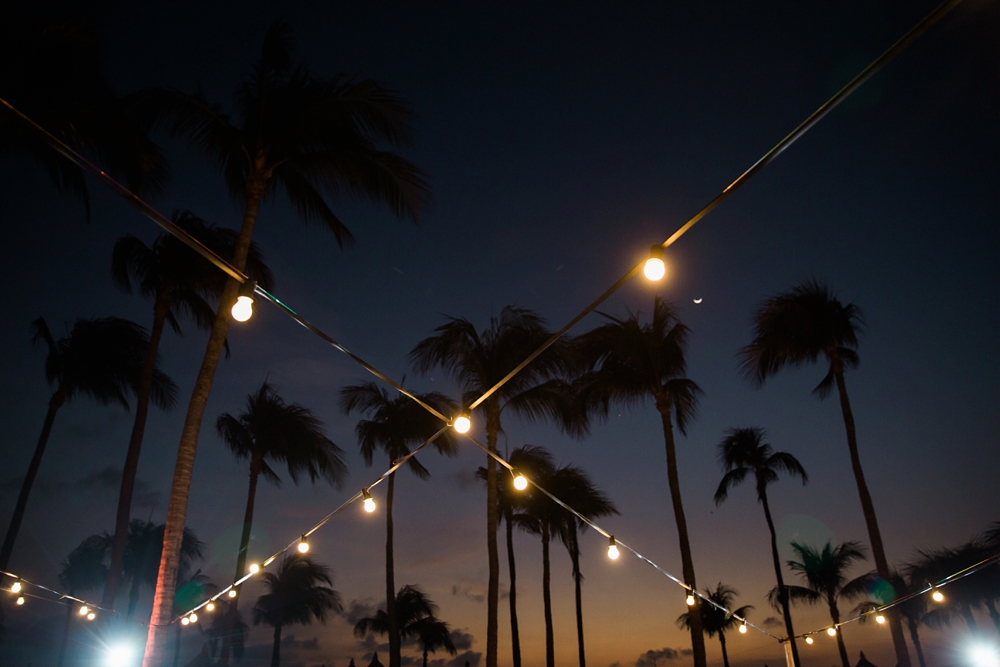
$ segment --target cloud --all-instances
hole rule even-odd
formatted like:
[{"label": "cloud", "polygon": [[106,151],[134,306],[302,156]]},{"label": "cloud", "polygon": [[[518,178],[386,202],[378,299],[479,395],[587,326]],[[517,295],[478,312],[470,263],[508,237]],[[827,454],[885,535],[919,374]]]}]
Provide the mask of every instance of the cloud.
[{"label": "cloud", "polygon": [[775,616],[769,616],[762,621],[761,624],[764,628],[780,629],[784,628],[784,624],[781,619]]},{"label": "cloud", "polygon": [[366,618],[373,617],[379,609],[376,603],[370,597],[363,600],[352,600],[345,608],[341,614],[347,622],[353,626],[360,618]]},{"label": "cloud", "polygon": [[482,652],[467,651],[459,654],[455,657],[447,660],[443,659],[436,659],[428,661],[428,667],[465,667],[467,663],[471,667],[478,667],[482,659]]},{"label": "cloud", "polygon": [[467,631],[469,629],[465,628],[466,629],[454,629],[450,631],[450,637],[456,649],[460,651],[471,649],[474,643],[474,638],[472,634]]},{"label": "cloud", "polygon": [[484,602],[486,598],[486,593],[480,587],[465,583],[461,584],[457,584],[452,586],[452,596],[461,596],[478,603]]},{"label": "cloud", "polygon": [[692,649],[676,649],[667,647],[659,650],[648,650],[639,657],[635,663],[636,667],[655,667],[662,662],[675,660],[681,657],[686,657],[692,655]]},{"label": "cloud", "polygon": [[470,470],[462,469],[449,474],[446,479],[456,486],[461,491],[467,491],[471,489],[478,488],[485,483],[476,477],[474,472]]},{"label": "cloud", "polygon": [[[73,482],[59,484],[56,490],[77,493],[110,492],[115,494],[119,492],[123,473],[119,467],[109,466],[103,469],[92,472]],[[142,479],[136,478],[133,494],[133,507],[153,508],[162,503],[162,494],[150,488],[149,484]]]},{"label": "cloud", "polygon": [[282,645],[282,649],[286,649],[314,651],[319,650],[318,637],[314,637],[310,639],[297,640],[294,634],[289,634],[289,635],[282,637],[281,643]]}]

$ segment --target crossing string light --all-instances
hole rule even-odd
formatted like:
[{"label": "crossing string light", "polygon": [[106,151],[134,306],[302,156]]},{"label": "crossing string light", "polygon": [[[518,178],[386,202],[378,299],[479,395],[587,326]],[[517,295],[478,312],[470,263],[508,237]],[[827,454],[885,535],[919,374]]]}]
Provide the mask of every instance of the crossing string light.
[{"label": "crossing string light", "polygon": [[[0,590],[8,592],[14,597],[15,606],[24,606],[30,597],[30,599],[72,607],[79,605],[77,611],[79,616],[87,620],[96,620],[98,610],[114,614],[118,614],[113,610],[104,608],[76,597],[28,580],[13,573],[0,570],[0,580],[8,578],[13,580],[8,587]],[[36,592],[29,592],[29,588]]]}]

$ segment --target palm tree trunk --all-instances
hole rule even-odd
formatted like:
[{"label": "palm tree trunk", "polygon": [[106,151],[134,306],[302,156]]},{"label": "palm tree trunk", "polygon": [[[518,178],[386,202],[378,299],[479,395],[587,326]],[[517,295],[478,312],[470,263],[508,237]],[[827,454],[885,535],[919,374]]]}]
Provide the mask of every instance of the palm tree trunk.
[{"label": "palm tree trunk", "polygon": [[[682,562],[682,572],[685,582],[692,590],[696,589],[695,573],[679,486],[679,478],[670,412],[670,398],[662,392],[656,396],[656,405],[661,417],[664,435],[668,473],[668,481],[677,529]],[[706,649],[704,639],[701,616],[696,605],[689,616],[690,620],[689,625],[692,644],[694,667],[707,667]]]},{"label": "palm tree trunk", "polygon": [[[497,667],[499,581],[499,559],[497,541],[498,518],[497,505],[497,476],[496,463],[492,456],[487,457],[487,539],[489,574],[487,601],[488,605],[487,616],[486,667]],[[488,452],[497,454],[497,438],[500,428],[500,411],[496,399],[490,398],[485,404]]]},{"label": "palm tree trunk", "polygon": [[15,507],[0,553],[0,570],[8,570],[9,563],[24,515],[28,498],[39,469],[40,465],[57,411],[64,404],[66,397],[64,389],[60,385],[50,399],[49,405],[40,436],[21,487]]},{"label": "palm tree trunk", "polygon": [[[238,294],[238,283],[230,278],[225,287],[192,394],[181,435],[167,512],[164,541],[142,667],[159,667],[162,663],[165,647],[165,632],[170,620],[192,475],[197,449],[199,432],[230,322],[231,310]],[[254,225],[260,204],[267,187],[267,175],[255,170],[247,180],[246,203],[241,231],[235,246],[232,265],[241,272],[245,267]]]},{"label": "palm tree trunk", "polygon": [[427,667],[428,663],[428,651],[425,649],[423,652],[423,667]]},{"label": "palm tree trunk", "polygon": [[280,667],[280,648],[282,629],[282,625],[279,624],[274,627],[274,639],[271,662],[271,667]]},{"label": "palm tree trunk", "polygon": [[770,534],[771,547],[773,564],[779,592],[779,599],[782,609],[785,626],[795,667],[800,667],[801,664],[795,640],[795,634],[790,613],[788,593],[783,580],[781,565],[776,536],[776,532],[766,495],[766,490],[758,487],[758,494],[762,504]]},{"label": "palm tree trunk", "polygon": [[[260,473],[263,467],[263,453],[256,449],[251,456],[248,491],[243,526],[234,579],[238,580],[246,574],[246,564],[250,539],[252,534],[252,527],[255,505],[255,496]],[[219,665],[228,665],[229,661],[232,634],[235,632],[235,624],[239,601],[238,597],[231,600],[225,621],[225,630],[220,651]]]},{"label": "palm tree trunk", "polygon": [[[57,661],[57,667],[63,667],[69,636],[72,626],[72,622],[74,613],[74,609],[71,605],[67,605],[66,616],[63,634]],[[73,591],[70,591],[70,595],[73,595]]]},{"label": "palm tree trunk", "polygon": [[724,667],[729,667],[728,655],[724,631],[719,630],[719,638],[722,652]]},{"label": "palm tree trunk", "polygon": [[[833,359],[835,376],[847,437],[852,467],[872,548],[872,552],[878,574],[885,582],[891,579],[891,571],[885,553],[874,507],[861,464],[858,449],[855,426],[844,379],[842,364],[835,353]],[[898,611],[894,608],[889,608],[885,613],[888,619],[898,667],[911,667],[911,664]]]},{"label": "palm tree trunk", "polygon": [[927,667],[924,656],[918,630],[918,623],[910,621],[908,624],[911,640],[914,646],[915,651],[917,655],[918,661],[920,667]]},{"label": "palm tree trunk", "polygon": [[123,469],[109,569],[102,598],[101,607],[113,608],[121,576],[137,470],[148,412],[149,402],[158,351],[166,317],[170,307],[170,287],[164,287],[158,291],[154,307],[154,317],[147,350],[142,369],[136,399],[135,417]]},{"label": "palm tree trunk", "polygon": [[386,608],[389,649],[389,667],[401,667],[401,647],[399,626],[396,605],[396,594],[394,582],[393,524],[392,513],[394,493],[394,481],[395,473],[391,473],[388,477],[387,483],[386,506],[386,519],[387,533],[385,558],[386,556]]},{"label": "palm tree trunk", "polygon": [[[851,667],[845,644],[843,640],[843,633],[841,628],[837,630],[836,637],[839,653],[843,667]],[[835,600],[832,594],[827,596],[827,600],[830,612],[831,618],[835,626],[840,622],[839,613]]]},{"label": "palm tree trunk", "polygon": [[509,597],[511,628],[512,658],[513,667],[521,667],[521,662],[519,634],[516,606],[516,578],[515,559],[513,545],[513,534],[512,517],[508,515],[506,523],[506,536],[507,556],[509,568]]},{"label": "palm tree trunk", "polygon": [[578,652],[580,667],[586,667],[584,635],[584,631],[582,615],[582,592],[581,588],[582,574],[580,570],[579,549],[576,526],[573,525],[569,527],[570,532],[570,552],[572,563],[572,573],[575,585],[575,606],[578,641]]},{"label": "palm tree trunk", "polygon": [[555,663],[554,656],[554,639],[551,604],[550,581],[550,560],[549,549],[550,533],[548,521],[542,520],[542,527],[543,582],[543,599],[545,630],[546,652],[546,667],[554,667]]}]

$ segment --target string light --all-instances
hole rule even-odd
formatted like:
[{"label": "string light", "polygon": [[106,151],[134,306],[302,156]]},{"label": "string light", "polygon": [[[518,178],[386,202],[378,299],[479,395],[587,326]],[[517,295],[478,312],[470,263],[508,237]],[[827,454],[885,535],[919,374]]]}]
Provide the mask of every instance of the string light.
[{"label": "string light", "polygon": [[19,607],[25,604],[25,597],[22,595],[16,599],[16,603]]},{"label": "string light", "polygon": [[22,589],[22,582],[18,579],[10,586],[10,591],[15,594],[20,593]]},{"label": "string light", "polygon": [[206,612],[212,612],[215,610],[215,606],[214,602],[210,601],[205,605]]},{"label": "string light", "polygon": [[528,481],[526,477],[518,471],[512,468],[511,473],[513,476],[513,485],[516,490],[521,491],[526,489],[528,485]]},{"label": "string light", "polygon": [[237,593],[236,589],[230,589],[228,593],[228,597],[231,598],[235,598],[237,597]]},{"label": "string light", "polygon": [[944,601],[945,597],[941,591],[932,585],[931,587],[933,591],[931,595],[932,599],[936,602],[940,603]]},{"label": "string light", "polygon": [[255,574],[259,572],[260,568],[260,566],[256,563],[252,563],[249,567],[249,571],[251,574]]},{"label": "string light", "polygon": [[814,644],[814,640],[812,636],[806,636],[805,638],[805,642],[810,645]]},{"label": "string light", "polygon": [[92,621],[96,619],[96,613],[92,612],[89,612],[86,617],[88,621]]},{"label": "string light", "polygon": [[742,635],[747,633],[747,624],[745,620],[744,621],[739,627],[739,631]]},{"label": "string light", "polygon": [[662,245],[659,244],[651,246],[649,256],[644,265],[643,271],[646,278],[652,281],[657,281],[663,278],[666,269],[664,259],[664,251]]},{"label": "string light", "polygon": [[189,617],[185,616],[180,621],[182,625],[186,626],[190,624],[190,620]]},{"label": "string light", "polygon": [[696,598],[695,597],[692,593],[688,593],[688,594],[685,599],[685,602],[687,606],[694,606],[696,602]]},{"label": "string light", "polygon": [[837,634],[837,630],[835,626],[830,626],[826,631],[829,636],[834,636]]},{"label": "string light", "polygon": [[453,427],[456,432],[463,434],[469,432],[471,425],[471,419],[468,413],[462,413],[453,420]]},{"label": "string light", "polygon": [[79,611],[79,615],[84,616],[86,616],[90,611],[90,609],[85,605],[84,605],[80,607]]},{"label": "string light", "polygon": [[192,623],[196,623],[198,619],[198,618],[197,614],[192,612],[189,616],[189,622]]},{"label": "string light", "polygon": [[610,559],[615,560],[619,558],[620,553],[614,536],[612,535],[609,539],[608,556]]},{"label": "string light", "polygon": [[310,548],[305,534],[303,534],[297,547],[298,552],[304,554],[308,552]]},{"label": "string light", "polygon": [[374,500],[370,494],[367,488],[362,490],[364,500],[363,501],[363,507],[366,512],[370,513],[374,512],[376,508],[376,504]]},{"label": "string light", "polygon": [[253,300],[252,295],[257,285],[256,281],[252,281],[248,280],[241,286],[239,295],[236,302],[233,306],[231,311],[233,319],[239,322],[245,322],[250,319],[253,313]]},{"label": "string light", "polygon": [[879,624],[883,624],[887,621],[884,615],[880,613],[878,613],[875,617],[875,621]]}]

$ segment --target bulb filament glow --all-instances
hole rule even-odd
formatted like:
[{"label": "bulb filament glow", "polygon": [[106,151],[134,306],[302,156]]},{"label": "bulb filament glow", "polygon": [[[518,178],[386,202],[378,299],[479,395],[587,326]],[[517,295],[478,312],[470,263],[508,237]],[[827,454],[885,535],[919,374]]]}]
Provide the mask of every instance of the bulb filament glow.
[{"label": "bulb filament glow", "polygon": [[610,559],[615,560],[619,557],[620,553],[613,535],[609,539],[608,556]]},{"label": "bulb filament glow", "polygon": [[231,310],[233,319],[239,322],[245,322],[250,319],[253,313],[253,309],[252,307],[253,301],[252,297],[240,295]]},{"label": "bulb filament glow", "polygon": [[363,501],[363,507],[366,512],[371,513],[375,511],[376,507],[375,501],[371,496],[367,489],[362,490],[364,500]]},{"label": "bulb filament glow", "polygon": [[468,414],[464,413],[454,419],[453,424],[455,431],[461,434],[467,433],[471,427],[471,420]]},{"label": "bulb filament glow", "polygon": [[297,547],[298,552],[304,554],[308,552],[310,547],[308,543],[305,535],[303,534],[299,543]]},{"label": "bulb filament glow", "polygon": [[696,600],[694,595],[689,593],[686,597],[685,601],[688,606],[692,606],[695,604]]},{"label": "bulb filament glow", "polygon": [[12,584],[10,589],[12,593],[20,593],[22,589],[22,584],[20,580],[16,581]]},{"label": "bulb filament glow", "polygon": [[249,566],[249,571],[251,574],[255,574],[259,572],[260,568],[259,564],[254,563]]},{"label": "bulb filament glow", "polygon": [[834,627],[829,627],[826,632],[830,636],[835,636],[837,633],[837,629]]},{"label": "bulb filament glow", "polygon": [[742,634],[746,634],[747,630],[746,620],[744,623],[739,626],[739,632]]},{"label": "bulb filament glow", "polygon": [[646,278],[652,281],[657,281],[663,278],[666,269],[663,257],[663,247],[660,245],[653,245],[650,250],[650,254],[644,265],[643,271]]},{"label": "bulb filament glow", "polygon": [[520,472],[516,472],[513,481],[513,485],[516,490],[522,491],[526,489],[528,485],[528,481],[526,477],[522,474]]},{"label": "bulb filament glow", "polygon": [[805,642],[810,645],[814,643],[814,639],[810,636],[806,636],[808,637],[805,637]]}]

